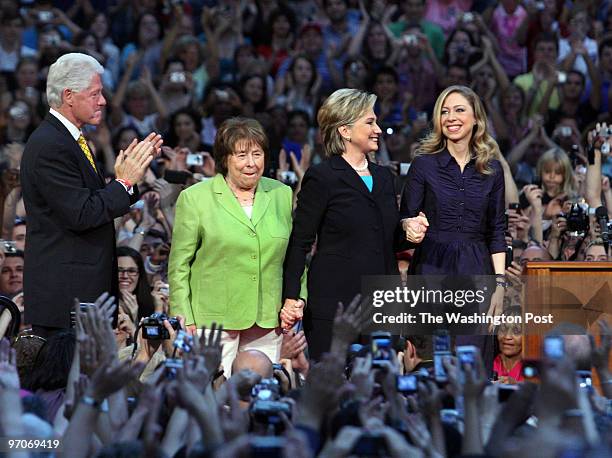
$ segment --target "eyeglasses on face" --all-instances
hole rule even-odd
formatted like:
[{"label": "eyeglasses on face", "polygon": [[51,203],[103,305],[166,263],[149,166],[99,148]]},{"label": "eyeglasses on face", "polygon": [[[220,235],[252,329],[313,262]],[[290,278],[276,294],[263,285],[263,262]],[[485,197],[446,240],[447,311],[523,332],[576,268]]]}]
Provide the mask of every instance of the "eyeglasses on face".
[{"label": "eyeglasses on face", "polygon": [[126,274],[131,277],[133,277],[138,276],[139,272],[140,271],[136,268],[118,268],[118,273],[120,277],[122,274]]}]

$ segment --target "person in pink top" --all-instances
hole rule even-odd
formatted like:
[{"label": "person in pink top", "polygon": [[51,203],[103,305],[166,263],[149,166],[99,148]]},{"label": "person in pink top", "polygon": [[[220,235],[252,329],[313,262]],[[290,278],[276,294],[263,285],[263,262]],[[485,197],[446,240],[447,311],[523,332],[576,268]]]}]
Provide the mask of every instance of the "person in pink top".
[{"label": "person in pink top", "polygon": [[429,0],[426,2],[427,8],[425,15],[426,19],[438,25],[443,29],[445,36],[449,35],[465,12],[469,11],[472,5],[472,0]]},{"label": "person in pink top", "polygon": [[[495,358],[493,364],[493,370],[497,375],[499,383],[514,384],[523,381],[522,368],[523,364],[522,357],[522,331],[521,324],[502,324],[498,329],[497,336],[497,340],[499,348],[499,352]],[[506,316],[516,316],[517,320],[521,318],[520,308],[509,307],[504,312]]]},{"label": "person in pink top", "polygon": [[516,32],[527,16],[527,12],[520,4],[520,0],[501,0],[493,12],[490,27],[498,42],[500,52],[497,57],[507,73],[511,78],[525,72],[526,66],[526,48],[518,44],[516,37]]}]

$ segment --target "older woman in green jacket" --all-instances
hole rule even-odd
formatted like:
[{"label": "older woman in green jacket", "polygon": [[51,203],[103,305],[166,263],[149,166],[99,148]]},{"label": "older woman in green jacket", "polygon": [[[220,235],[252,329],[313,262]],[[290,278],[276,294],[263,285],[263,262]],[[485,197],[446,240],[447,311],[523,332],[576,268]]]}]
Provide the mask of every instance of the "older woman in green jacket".
[{"label": "older woman in green jacket", "polygon": [[292,227],[292,189],[278,181],[262,177],[268,152],[268,142],[262,127],[255,119],[231,118],[221,125],[215,138],[214,153],[218,174],[213,178],[190,187],[182,192],[178,198],[169,264],[170,313],[185,316],[187,328],[193,332],[203,326],[210,327],[213,321],[223,325],[223,364],[226,375],[230,373],[232,363],[238,351],[253,348],[263,351],[274,362],[278,361],[282,336],[280,331],[278,314],[281,307],[283,263]]}]

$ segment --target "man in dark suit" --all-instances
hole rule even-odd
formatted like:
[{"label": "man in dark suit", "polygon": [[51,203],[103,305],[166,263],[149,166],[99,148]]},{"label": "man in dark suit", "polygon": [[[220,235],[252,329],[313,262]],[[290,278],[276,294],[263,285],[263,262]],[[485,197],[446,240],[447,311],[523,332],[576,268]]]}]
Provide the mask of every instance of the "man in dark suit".
[{"label": "man in dark suit", "polygon": [[25,148],[21,165],[21,180],[28,223],[25,256],[24,289],[25,321],[32,324],[35,333],[44,337],[70,326],[70,313],[75,296],[83,302],[93,302],[102,292],[110,291],[114,295],[118,290],[117,262],[115,252],[114,218],[122,216],[139,197],[135,184],[141,180],[148,166],[161,144],[161,137],[153,133],[140,143],[133,142],[125,151],[120,152],[115,163],[115,179],[106,184],[81,132],[85,124],[99,125],[106,102],[102,92],[101,75],[104,69],[95,59],[84,54],[70,53],[59,58],[49,69],[46,93],[50,109],[49,113],[30,137]]}]

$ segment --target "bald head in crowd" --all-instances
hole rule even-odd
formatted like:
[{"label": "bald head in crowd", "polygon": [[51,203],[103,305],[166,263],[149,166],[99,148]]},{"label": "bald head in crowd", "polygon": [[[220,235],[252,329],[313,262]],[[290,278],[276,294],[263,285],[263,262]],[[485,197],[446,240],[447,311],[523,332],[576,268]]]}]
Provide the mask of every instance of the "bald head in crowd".
[{"label": "bald head in crowd", "polygon": [[520,260],[521,265],[525,265],[526,262],[531,261],[548,261],[552,260],[551,254],[544,248],[540,246],[536,245],[531,245],[526,248],[521,255]]},{"label": "bald head in crowd", "polygon": [[238,353],[232,365],[232,374],[236,374],[242,370],[247,369],[251,370],[258,374],[263,378],[271,378],[273,375],[273,368],[272,363],[265,353],[251,348],[250,350],[245,350]]}]

